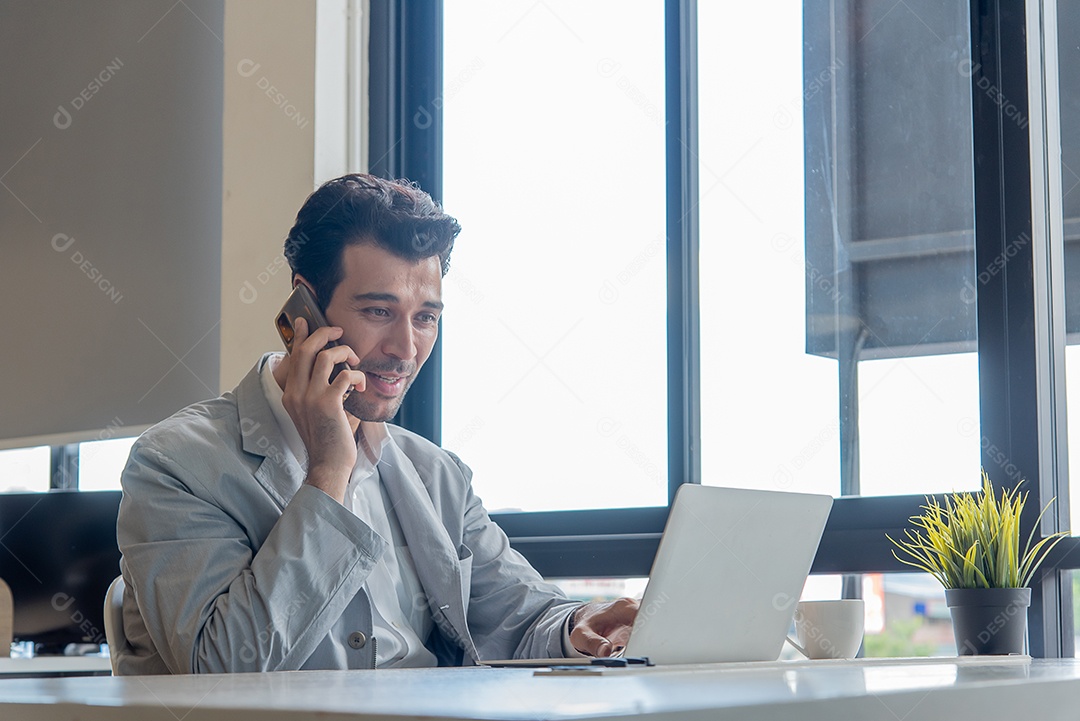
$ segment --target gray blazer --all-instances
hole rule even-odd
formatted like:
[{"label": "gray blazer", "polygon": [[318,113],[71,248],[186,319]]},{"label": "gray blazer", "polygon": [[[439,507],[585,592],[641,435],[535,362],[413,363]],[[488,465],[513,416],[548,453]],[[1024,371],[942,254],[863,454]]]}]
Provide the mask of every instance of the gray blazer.
[{"label": "gray blazer", "polygon": [[[371,607],[363,582],[388,546],[366,523],[320,490],[302,484],[304,471],[284,453],[285,441],[261,388],[259,373],[268,356],[264,356],[234,390],[218,398],[190,406],[145,432],[133,447],[122,478],[123,492],[117,530],[126,589],[123,601],[125,648],[115,649],[121,674],[179,673],[374,668]],[[444,665],[476,664],[480,659],[562,657],[562,629],[567,616],[577,605],[548,583],[513,549],[471,490],[471,471],[456,456],[397,426],[387,426],[394,443],[387,445],[378,469],[412,555],[425,594],[415,601],[428,607],[435,625],[425,644]]]}]

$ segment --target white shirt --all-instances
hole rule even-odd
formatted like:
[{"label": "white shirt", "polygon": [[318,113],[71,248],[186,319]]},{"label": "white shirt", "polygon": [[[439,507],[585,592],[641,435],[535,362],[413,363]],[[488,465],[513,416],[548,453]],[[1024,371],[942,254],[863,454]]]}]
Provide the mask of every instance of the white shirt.
[{"label": "white shirt", "polygon": [[[411,554],[380,478],[378,465],[385,447],[393,442],[383,423],[361,422],[357,459],[345,494],[344,505],[389,544],[393,551],[384,553],[364,584],[371,601],[377,668],[437,666],[437,659],[422,643],[434,627],[426,597],[415,570]],[[264,365],[260,376],[264,393],[286,441],[286,450],[306,473],[307,467],[306,448],[282,401],[283,392],[273,375],[273,370],[285,355],[277,353]]]}]

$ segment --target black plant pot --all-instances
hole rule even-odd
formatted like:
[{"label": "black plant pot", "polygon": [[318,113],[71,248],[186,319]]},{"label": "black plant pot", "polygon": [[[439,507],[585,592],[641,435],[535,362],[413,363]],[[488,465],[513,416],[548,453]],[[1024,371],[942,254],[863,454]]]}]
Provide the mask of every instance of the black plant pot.
[{"label": "black plant pot", "polygon": [[946,589],[945,596],[951,613],[958,655],[1001,655],[1026,653],[1027,610],[1030,605],[1031,588],[977,588],[973,589]]}]

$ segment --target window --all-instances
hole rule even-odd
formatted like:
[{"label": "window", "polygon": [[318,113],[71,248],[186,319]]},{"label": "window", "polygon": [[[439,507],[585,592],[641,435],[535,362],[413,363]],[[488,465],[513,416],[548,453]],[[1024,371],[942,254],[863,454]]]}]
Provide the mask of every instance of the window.
[{"label": "window", "polygon": [[977,361],[974,352],[974,257],[969,82],[957,69],[957,55],[969,45],[964,3],[913,2],[896,5],[884,1],[845,5],[834,13],[827,4],[699,5],[699,61],[703,483],[833,494],[891,495],[977,489],[979,460]]},{"label": "window", "polygon": [[[1024,478],[1033,508],[1068,494],[1064,370],[1071,244],[1061,243],[1055,204],[1062,200],[1069,216],[1080,161],[1065,143],[1060,188],[1054,185],[1058,124],[1075,114],[1068,66],[1073,18],[1058,20],[1054,2],[1011,8],[962,0],[770,5],[767,16],[752,6],[668,0],[663,5],[665,324],[644,323],[638,336],[665,350],[666,458],[667,500],[682,481],[826,492],[837,497],[813,570],[836,578],[846,596],[859,594],[862,574],[888,575],[908,569],[894,559],[884,533],[899,534],[930,493],[975,489],[981,465],[999,488]],[[499,322],[484,270],[473,277],[467,247],[499,242],[475,199],[522,180],[506,158],[524,157],[544,169],[537,146],[564,164],[570,177],[591,177],[598,157],[602,182],[623,171],[606,153],[609,137],[594,133],[597,113],[608,113],[612,138],[641,121],[641,105],[614,112],[591,101],[614,96],[602,82],[564,74],[564,56],[583,75],[612,73],[592,70],[583,57],[624,57],[579,28],[598,3],[493,5],[470,17],[455,0],[430,5],[371,0],[372,171],[415,180],[460,215],[466,230],[446,295],[475,315],[477,305]],[[539,382],[557,334],[532,323],[542,341],[508,346],[492,334],[476,337],[449,312],[444,325],[445,369],[438,350],[402,408],[402,423],[467,455],[488,506],[523,510],[493,514],[516,546],[548,578],[645,575],[667,510],[615,492],[586,502],[554,497],[550,484],[533,500],[507,476],[526,478],[547,459],[511,453],[531,431],[520,425],[504,444],[483,444],[481,429],[513,427],[523,410],[473,397],[459,379],[470,354],[496,348],[515,366],[527,362],[549,408],[566,389]],[[1042,627],[1031,634],[1032,655],[1073,655],[1070,568],[1079,565],[1076,540],[1065,541],[1032,595]],[[517,25],[534,26],[559,53],[539,53],[534,39],[516,39],[552,67],[543,75],[513,74],[514,62],[487,64],[489,44],[454,45],[463,17],[490,44]],[[611,7],[611,34],[643,48],[615,72],[653,97],[637,60],[655,56],[635,20],[657,5]],[[583,143],[561,146],[528,129],[529,119],[565,105],[579,108]],[[626,263],[591,235],[575,235],[574,258],[590,268],[594,288]],[[507,101],[484,117],[469,115],[485,76],[503,81],[487,92]],[[598,351],[617,368],[638,363],[611,334]],[[573,440],[603,453],[596,430],[577,418]],[[592,496],[615,474],[590,472],[574,494]],[[646,215],[660,190],[644,188],[634,199]],[[1062,37],[1061,112],[1057,113],[1057,32]],[[1043,535],[1068,522],[1067,513],[1042,518]],[[561,286],[586,297],[580,276],[569,273]],[[468,165],[501,171],[469,177]],[[489,474],[491,459],[515,470]],[[565,41],[568,27],[587,42]],[[555,132],[565,119],[547,117]],[[1063,237],[1077,236],[1069,219]]]},{"label": "window", "polygon": [[47,491],[50,485],[50,448],[45,446],[0,451],[0,492],[11,491]]},{"label": "window", "polygon": [[572,578],[556,579],[546,579],[558,585],[568,598],[584,602],[600,602],[611,601],[622,597],[641,598],[644,593],[648,578],[594,578],[586,579]]},{"label": "window", "polygon": [[[926,574],[910,573],[877,573],[861,575],[861,595],[865,604],[865,627],[862,656],[872,657],[956,656],[956,649],[950,613],[945,601],[944,591],[938,582]],[[809,577],[800,600],[824,600],[841,598],[842,578],[834,575],[818,575]],[[798,658],[799,654],[789,654],[790,658]]]},{"label": "window", "polygon": [[136,438],[121,438],[96,441],[79,444],[79,470],[78,489],[83,490],[121,490],[120,478],[131,448]]},{"label": "window", "polygon": [[552,0],[547,2],[448,0],[445,5],[443,94],[439,103],[444,116],[443,200],[463,226],[444,288],[447,310],[443,321],[442,442],[474,468],[474,485],[490,510],[542,510],[664,505],[667,495],[665,304],[665,208],[663,3],[655,0],[637,2]]}]

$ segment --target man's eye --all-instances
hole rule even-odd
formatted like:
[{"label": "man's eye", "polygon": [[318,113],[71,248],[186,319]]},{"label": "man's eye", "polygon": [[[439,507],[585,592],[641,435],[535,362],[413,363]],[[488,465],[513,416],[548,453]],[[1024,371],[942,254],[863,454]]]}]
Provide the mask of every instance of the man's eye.
[{"label": "man's eye", "polygon": [[422,314],[419,318],[420,321],[424,323],[438,323],[438,317],[433,314]]},{"label": "man's eye", "polygon": [[367,313],[381,317],[385,317],[389,316],[389,312],[383,308],[367,308]]}]

